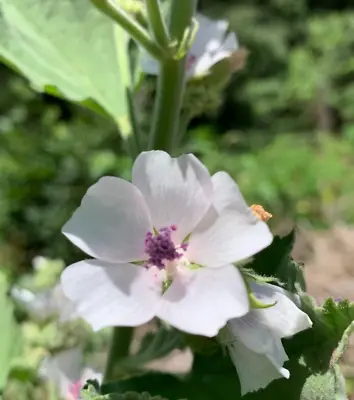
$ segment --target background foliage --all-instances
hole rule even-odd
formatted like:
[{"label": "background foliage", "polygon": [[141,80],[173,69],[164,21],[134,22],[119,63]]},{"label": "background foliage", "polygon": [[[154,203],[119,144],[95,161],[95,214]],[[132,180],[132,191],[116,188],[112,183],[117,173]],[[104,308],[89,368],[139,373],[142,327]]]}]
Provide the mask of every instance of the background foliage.
[{"label": "background foliage", "polygon": [[[198,153],[212,170],[225,169],[236,178],[249,203],[261,203],[280,219],[289,215],[317,226],[328,225],[335,219],[352,222],[354,218],[351,201],[354,195],[354,109],[351,104],[354,93],[354,5],[344,1],[283,0],[261,1],[202,0],[200,4],[202,11],[213,17],[227,17],[231,22],[231,28],[237,32],[240,43],[250,51],[246,69],[235,75],[227,90],[223,103],[218,111],[194,120],[186,141],[186,149]],[[65,254],[68,262],[77,256],[59,232],[63,223],[78,204],[82,195],[90,184],[104,174],[129,175],[129,160],[122,154],[117,158],[115,152],[123,147],[115,127],[107,120],[79,107],[32,91],[25,80],[2,65],[0,72],[3,88],[0,95],[0,224],[1,260],[3,265],[26,266],[34,255],[39,254],[60,258]]]},{"label": "background foliage", "polygon": [[[335,221],[354,223],[352,200],[354,196],[354,68],[354,4],[348,0],[200,0],[200,10],[212,17],[227,18],[231,23],[231,29],[237,32],[240,44],[249,51],[247,67],[233,76],[220,105],[208,88],[190,85],[188,89],[188,104],[195,106],[195,95],[204,95],[201,106],[207,113],[193,120],[182,150],[195,152],[208,166],[212,172],[224,169],[236,179],[249,203],[259,203],[276,216],[272,222],[276,225],[288,217],[301,223],[317,227],[329,226]],[[4,66],[0,66],[0,77],[2,84],[0,99],[0,264],[4,267],[1,280],[3,307],[11,329],[3,334],[1,341],[6,344],[19,334],[11,305],[7,302],[8,278],[5,273],[16,277],[29,268],[34,255],[65,259],[66,264],[83,257],[60,233],[61,227],[79,203],[88,186],[105,174],[118,175],[129,179],[130,163],[116,127],[111,121],[73,104],[33,91],[26,80]],[[56,325],[49,322],[39,324],[22,317],[22,333],[26,346],[16,339],[2,356],[2,365],[13,363],[20,348],[24,346],[32,365],[14,365],[7,398],[17,397],[19,381],[28,381],[42,354],[38,350],[57,348],[71,340],[71,336],[58,335]],[[329,302],[312,318],[317,324],[316,338],[326,334],[324,327],[340,326],[340,335],[345,327],[339,324],[345,316],[352,316],[353,310],[344,302],[339,304]],[[151,115],[149,105],[154,92],[154,79],[143,81],[135,100],[140,107],[139,119],[144,130],[148,127]],[[205,387],[205,391],[197,394],[204,397],[212,388],[203,379],[208,375],[212,385],[215,372],[202,370],[195,375],[200,381],[193,385],[187,382],[187,387]],[[305,381],[310,374],[297,360],[294,371],[298,368]],[[149,347],[137,354],[137,359],[149,359],[150,351]],[[198,356],[193,368],[211,366]],[[107,337],[98,337],[99,343],[90,343],[91,348],[101,348]],[[320,359],[318,355],[310,353],[306,361],[308,369],[312,360]],[[41,390],[34,378],[28,391]],[[329,321],[332,310],[338,311],[338,320]],[[10,371],[4,370],[0,387],[4,385]],[[177,388],[180,383],[176,378],[170,378],[171,387]],[[172,338],[171,342],[176,348],[181,346],[179,338]],[[124,391],[129,389],[129,380],[121,384]],[[331,382],[327,375],[319,374],[318,378]],[[225,368],[233,375],[234,367],[226,364]],[[47,398],[45,393],[35,398]],[[318,372],[312,365],[311,372]]]}]

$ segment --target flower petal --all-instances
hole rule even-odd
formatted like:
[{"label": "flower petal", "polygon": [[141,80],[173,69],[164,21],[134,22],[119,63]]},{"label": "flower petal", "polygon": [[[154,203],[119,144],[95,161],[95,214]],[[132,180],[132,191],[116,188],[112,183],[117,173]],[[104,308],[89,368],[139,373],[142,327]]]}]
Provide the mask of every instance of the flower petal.
[{"label": "flower petal", "polygon": [[300,310],[288,296],[286,291],[274,285],[263,283],[258,283],[250,282],[251,289],[255,296],[264,303],[268,304],[277,303],[271,308],[252,310],[252,314],[257,316],[258,323],[271,329],[278,337],[283,338],[292,336],[299,332],[307,329],[311,327],[312,323],[307,314]]},{"label": "flower petal", "polygon": [[153,223],[156,230],[176,223],[177,229],[175,239],[178,242],[182,241],[193,229],[204,215],[209,207],[212,193],[212,185],[210,176],[205,166],[194,156],[190,154],[183,155],[177,158],[172,158],[166,153],[162,151],[142,152],[136,160],[133,167],[133,184],[139,188],[143,195],[149,207]]},{"label": "flower petal", "polygon": [[227,51],[230,53],[234,52],[235,51],[239,48],[239,46],[236,34],[234,32],[230,32],[226,37],[222,45],[220,50],[223,51]]},{"label": "flower petal", "polygon": [[222,171],[217,173],[212,176],[213,191],[213,195],[212,204],[220,214],[229,210],[235,210],[246,220],[253,222],[258,220],[253,214],[246,203],[238,186],[231,176],[225,172]]},{"label": "flower petal", "polygon": [[110,262],[124,262],[135,261],[144,259],[144,242],[146,233],[152,229],[148,208],[139,190],[130,183],[121,179],[113,177],[103,177],[95,185],[91,186],[83,198],[80,206],[63,228],[63,233],[78,247],[91,256]]},{"label": "flower petal", "polygon": [[213,205],[200,223],[193,232],[190,238],[188,256],[192,261],[205,266],[216,267],[230,263],[241,261],[255,254],[270,244],[273,238],[268,226],[254,216],[246,204],[236,184],[228,174],[221,172],[214,175],[212,179],[213,183],[213,194],[212,203]]},{"label": "flower petal", "polygon": [[225,40],[222,45],[217,52],[212,55],[211,66],[216,64],[220,61],[228,57],[238,49],[238,44],[236,34],[232,32],[227,35],[227,36]]},{"label": "flower petal", "polygon": [[163,296],[161,305],[158,311],[157,316],[179,329],[192,334],[202,335],[210,337],[216,336],[218,332],[226,323],[229,319],[239,317],[246,314],[249,310],[249,302],[247,292],[244,281],[238,269],[230,264],[217,269],[201,268],[190,271],[190,275],[185,277],[178,275],[174,280],[172,284]]},{"label": "flower petal", "polygon": [[[246,393],[256,391],[262,388],[264,388],[275,379],[283,378],[283,377],[288,379],[290,375],[288,370],[282,367],[287,358],[282,360],[275,360],[270,356],[257,353],[253,351],[246,346],[239,340],[235,340],[227,346],[232,360],[236,368],[240,382],[241,388],[241,395],[245,395]],[[282,346],[280,340],[279,341],[278,345]]]},{"label": "flower petal", "polygon": [[201,57],[205,52],[213,52],[218,51],[224,42],[225,34],[228,28],[228,22],[224,20],[213,20],[206,17],[201,14],[197,14],[196,19],[199,25],[197,34],[190,50],[190,54],[192,54],[197,58]]},{"label": "flower petal", "polygon": [[65,269],[61,277],[62,285],[65,295],[77,305],[77,313],[90,324],[95,331],[108,326],[136,326],[149,321],[154,317],[159,296],[157,288],[152,280],[152,276],[147,269],[131,264],[111,264],[96,260],[86,260],[74,264]]},{"label": "flower petal", "polygon": [[216,63],[213,58],[211,54],[206,52],[196,59],[195,63],[192,65],[188,71],[188,76],[192,77],[197,76],[195,77],[199,77],[203,75]]},{"label": "flower petal", "polygon": [[41,375],[56,385],[62,398],[67,398],[71,384],[80,378],[82,359],[82,351],[81,347],[71,348],[71,349],[62,351],[52,356],[44,358],[40,370]]}]

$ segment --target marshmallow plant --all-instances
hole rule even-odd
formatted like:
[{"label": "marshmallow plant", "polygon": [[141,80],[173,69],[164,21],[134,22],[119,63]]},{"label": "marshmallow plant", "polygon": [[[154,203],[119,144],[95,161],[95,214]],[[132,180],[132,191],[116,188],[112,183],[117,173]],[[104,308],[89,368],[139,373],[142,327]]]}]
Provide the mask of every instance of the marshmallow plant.
[{"label": "marshmallow plant", "polygon": [[116,177],[104,177],[89,189],[79,208],[64,227],[63,232],[71,241],[95,259],[82,261],[68,267],[61,276],[64,292],[77,306],[78,313],[96,329],[109,326],[137,326],[158,317],[175,327],[189,333],[214,337],[229,319],[244,316],[250,309],[246,285],[240,272],[233,264],[252,256],[271,243],[272,236],[266,224],[254,216],[245,203],[236,185],[228,175],[221,173],[210,176],[205,166],[195,156],[188,154],[174,159],[162,151],[143,152],[134,163],[131,183]]},{"label": "marshmallow plant", "polygon": [[[89,257],[67,267],[61,277],[62,291],[74,307],[74,314],[84,318],[95,330],[112,329],[112,339],[103,380],[78,393],[84,378],[77,367],[74,377],[62,373],[60,354],[44,361],[44,371],[57,382],[63,398],[103,399],[107,398],[188,400],[240,399],[244,394],[246,400],[286,398],[290,400],[344,399],[346,395],[338,364],[353,326],[354,305],[347,301],[335,302],[329,299],[320,307],[305,293],[306,287],[301,266],[291,258],[294,232],[282,238],[272,235],[266,223],[272,215],[259,206],[248,207],[237,185],[226,172],[211,175],[205,165],[192,154],[179,154],[179,145],[189,122],[185,114],[197,101],[191,101],[187,108],[186,82],[206,81],[217,84],[220,95],[235,68],[238,44],[235,34],[228,31],[228,23],[220,20],[212,21],[197,12],[197,0],[165,0],[168,12],[162,12],[160,0],[133,1],[139,12],[139,21],[131,9],[132,3],[120,0],[0,0],[1,27],[0,52],[10,65],[14,65],[40,90],[47,89],[111,117],[125,141],[133,162],[131,183],[118,177],[103,177],[92,185],[63,229],[65,236]],[[133,100],[140,68],[130,68],[128,46],[130,37],[138,44],[144,72],[158,76],[150,132],[145,135],[140,131]],[[187,345],[194,353],[193,365],[187,379],[147,371],[144,364]],[[152,320],[158,327],[157,332],[146,335],[135,355],[130,352],[134,328]],[[39,307],[30,293],[17,294],[26,302]],[[64,361],[73,367],[78,357],[64,354]],[[323,389],[323,377],[329,384]]]}]

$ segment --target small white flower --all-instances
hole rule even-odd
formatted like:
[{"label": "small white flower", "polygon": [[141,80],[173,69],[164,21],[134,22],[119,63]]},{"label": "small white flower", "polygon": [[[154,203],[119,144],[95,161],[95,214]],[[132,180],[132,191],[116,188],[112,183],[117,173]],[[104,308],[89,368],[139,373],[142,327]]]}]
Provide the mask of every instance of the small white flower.
[{"label": "small white flower", "polygon": [[250,282],[251,290],[260,301],[266,304],[276,304],[271,307],[263,309],[253,309],[246,315],[240,318],[229,321],[224,330],[220,332],[220,341],[227,346],[232,360],[237,370],[240,381],[242,395],[266,387],[272,380],[280,378],[289,378],[289,371],[282,366],[288,359],[282,344],[281,338],[291,337],[297,333],[311,327],[312,323],[307,314],[303,312],[290,300],[286,291],[274,285]]},{"label": "small white flower", "polygon": [[78,317],[75,311],[75,306],[64,294],[61,285],[57,284],[55,287],[43,290],[37,293],[34,293],[26,288],[13,287],[11,291],[12,297],[17,301],[23,304],[31,315],[35,316],[35,318],[42,320],[56,316],[58,316],[61,322],[65,322]]},{"label": "small white flower", "polygon": [[214,337],[230,318],[240,317],[249,311],[249,301],[244,281],[238,269],[231,264],[251,256],[270,244],[272,236],[266,224],[253,216],[244,201],[235,183],[225,174],[216,174],[212,179],[203,164],[193,155],[184,155],[178,158],[171,158],[167,153],[160,151],[140,153],[134,164],[131,183],[115,177],[104,177],[89,189],[83,199],[81,205],[64,227],[63,232],[73,243],[95,259],[82,261],[68,267],[62,274],[63,291],[77,306],[78,313],[96,330],[110,326],[137,326],[157,317],[186,332]]},{"label": "small white flower", "polygon": [[49,356],[44,359],[40,371],[42,377],[49,380],[58,388],[59,394],[63,400],[80,400],[80,391],[88,379],[97,380],[100,384],[104,375],[89,368],[82,368],[83,356],[81,348],[73,348],[71,349],[62,351],[52,356]]},{"label": "small white flower", "polygon": [[[189,52],[187,60],[187,78],[205,75],[211,67],[220,61],[228,57],[239,48],[236,36],[233,32],[227,33],[228,29],[228,22],[223,20],[212,20],[200,14],[196,14],[196,19],[200,25],[194,41]],[[159,63],[147,54],[143,52],[142,59],[142,68],[145,73],[155,75],[159,75]]]}]

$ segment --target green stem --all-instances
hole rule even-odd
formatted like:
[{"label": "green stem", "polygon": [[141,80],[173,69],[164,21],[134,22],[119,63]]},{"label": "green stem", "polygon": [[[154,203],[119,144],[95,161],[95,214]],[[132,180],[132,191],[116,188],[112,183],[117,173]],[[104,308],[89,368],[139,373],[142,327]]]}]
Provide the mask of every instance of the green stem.
[{"label": "green stem", "polygon": [[184,138],[188,128],[188,126],[191,120],[191,116],[189,112],[185,112],[181,114],[178,130],[174,139],[174,148],[178,148],[181,144]]},{"label": "green stem", "polygon": [[150,29],[157,43],[164,49],[168,49],[170,45],[171,41],[169,35],[161,10],[161,6],[159,0],[146,0],[146,8],[148,16],[149,24]]},{"label": "green stem", "polygon": [[[160,71],[158,79],[154,113],[149,140],[149,149],[172,150],[175,137],[178,133],[179,121],[185,85],[186,56],[181,59],[166,59],[160,62]],[[169,29],[171,38],[179,43],[183,40],[186,30],[190,25],[196,9],[197,4],[197,0],[172,0],[170,23]]]},{"label": "green stem", "polygon": [[147,51],[150,55],[159,60],[163,60],[167,56],[163,48],[160,47],[150,36],[148,31],[143,27],[128,13],[114,3],[114,0],[90,0],[99,10],[119,24],[129,35]]},{"label": "green stem", "polygon": [[110,348],[103,381],[106,382],[115,380],[120,373],[119,368],[117,368],[117,363],[129,355],[130,347],[131,342],[133,334],[133,327],[115,327],[113,330],[113,335]]}]

